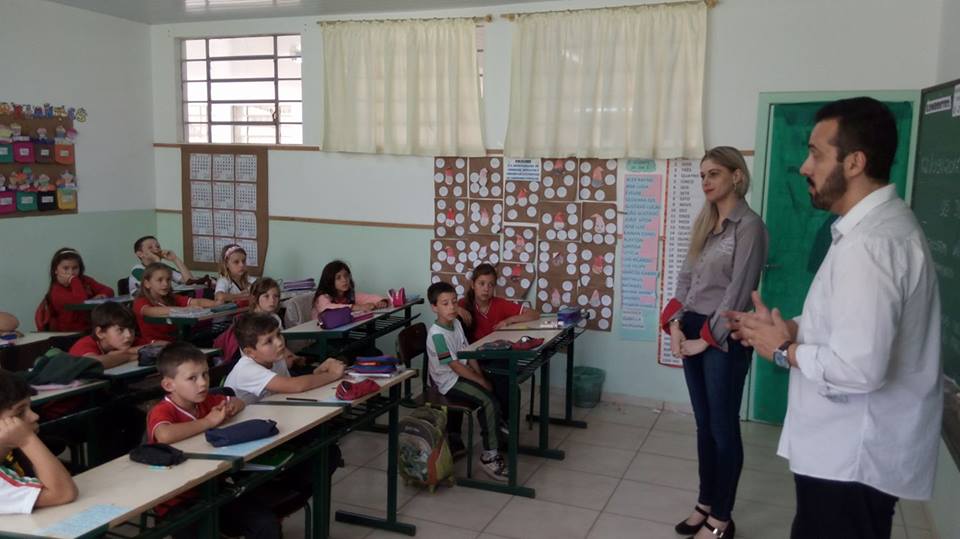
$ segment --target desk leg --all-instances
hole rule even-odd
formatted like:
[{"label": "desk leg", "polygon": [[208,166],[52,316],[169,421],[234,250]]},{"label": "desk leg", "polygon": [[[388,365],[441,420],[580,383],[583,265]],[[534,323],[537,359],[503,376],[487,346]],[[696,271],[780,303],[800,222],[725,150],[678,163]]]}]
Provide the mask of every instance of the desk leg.
[{"label": "desk leg", "polygon": [[[327,446],[322,446],[317,456],[313,461],[313,495],[312,516],[313,538],[318,539],[328,539],[330,532],[331,479],[329,475],[329,452]],[[325,441],[328,435],[326,426],[321,424],[319,438]]]},{"label": "desk leg", "polygon": [[[560,418],[549,417],[550,424],[586,429],[588,424],[585,421],[573,419],[573,390],[574,348],[574,341],[571,340],[567,345],[566,370],[564,417]],[[533,414],[532,409],[527,419],[534,420],[540,419],[538,415]],[[542,392],[544,385],[549,386],[549,381],[541,385]],[[546,415],[543,410],[541,405],[541,414]]]},{"label": "desk leg", "polygon": [[[215,538],[220,536],[219,527],[219,509],[213,506],[200,521],[200,536]],[[211,502],[216,498],[218,491],[218,482],[216,477],[205,482],[202,488],[204,492],[204,497],[206,501]]]},{"label": "desk leg", "polygon": [[397,521],[398,453],[399,415],[400,385],[395,385],[390,388],[390,399],[391,403],[388,415],[389,420],[388,431],[388,485],[386,519],[375,518],[344,511],[337,511],[336,516],[337,521],[357,525],[367,526],[412,536],[416,535],[416,526]]},{"label": "desk leg", "polygon": [[562,450],[549,448],[549,424],[554,422],[549,413],[550,376],[549,369],[550,361],[545,361],[540,368],[540,413],[537,417],[532,415],[528,417],[535,417],[539,423],[539,435],[538,446],[534,447],[526,446],[519,447],[519,452],[529,455],[543,457],[562,461],[565,457],[565,452]]}]

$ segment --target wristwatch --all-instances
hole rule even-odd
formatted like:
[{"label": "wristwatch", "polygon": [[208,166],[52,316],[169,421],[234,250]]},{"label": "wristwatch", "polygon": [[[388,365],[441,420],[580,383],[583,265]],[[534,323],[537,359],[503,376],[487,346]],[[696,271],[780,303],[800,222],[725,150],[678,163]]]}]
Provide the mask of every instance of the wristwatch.
[{"label": "wristwatch", "polygon": [[791,345],[794,344],[792,340],[786,340],[773,354],[773,361],[778,366],[789,370],[791,367],[788,356],[788,350]]}]

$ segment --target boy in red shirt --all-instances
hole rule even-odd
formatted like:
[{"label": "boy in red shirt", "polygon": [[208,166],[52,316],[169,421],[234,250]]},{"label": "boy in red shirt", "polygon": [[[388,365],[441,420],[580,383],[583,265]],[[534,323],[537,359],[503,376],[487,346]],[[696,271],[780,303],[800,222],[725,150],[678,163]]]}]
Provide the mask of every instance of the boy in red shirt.
[{"label": "boy in red shirt", "polygon": [[[91,313],[92,334],[82,338],[75,342],[69,351],[69,355],[81,357],[91,357],[103,364],[104,369],[109,369],[137,359],[140,347],[150,342],[136,338],[136,319],[128,308],[118,303],[109,302],[97,306]],[[158,343],[165,344],[165,340]]]},{"label": "boy in red shirt", "polygon": [[[161,385],[167,393],[166,397],[151,409],[147,418],[147,443],[176,443],[221,425],[225,420],[234,416],[244,408],[244,403],[239,399],[209,393],[209,370],[204,353],[190,343],[178,342],[167,346],[158,356],[157,367],[162,378]],[[221,525],[229,535],[242,535],[248,538],[267,539],[280,539],[280,522],[276,515],[268,509],[242,497],[226,505],[221,511]],[[166,502],[155,509],[159,517],[164,517],[186,510],[183,506],[196,497],[196,491],[189,491]],[[171,534],[176,538],[197,537],[199,531],[196,523]]]}]

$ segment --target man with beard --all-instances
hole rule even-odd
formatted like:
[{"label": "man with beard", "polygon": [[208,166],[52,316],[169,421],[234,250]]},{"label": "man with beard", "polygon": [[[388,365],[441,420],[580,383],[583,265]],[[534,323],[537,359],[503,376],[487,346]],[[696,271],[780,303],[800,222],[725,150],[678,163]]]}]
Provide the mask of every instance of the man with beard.
[{"label": "man with beard", "polygon": [[912,212],[888,180],[897,144],[896,124],[888,108],[876,100],[862,97],[832,102],[818,111],[808,145],[809,153],[799,172],[807,178],[812,205],[840,216],[831,226],[832,243],[806,296],[801,316],[784,321],[778,309],[769,310],[754,291],[754,313],[727,312],[733,335],[756,349],[759,355],[790,371],[787,412],[777,453],[788,459],[795,478],[797,508],[791,538],[889,538],[896,499],[928,499],[932,493],[942,413],[940,342],[940,305],[936,276],[927,242]]}]

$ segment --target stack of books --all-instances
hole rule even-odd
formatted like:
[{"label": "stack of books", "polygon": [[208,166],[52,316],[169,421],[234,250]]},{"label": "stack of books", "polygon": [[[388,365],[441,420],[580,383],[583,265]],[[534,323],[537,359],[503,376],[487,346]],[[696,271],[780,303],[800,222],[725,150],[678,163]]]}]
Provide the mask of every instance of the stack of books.
[{"label": "stack of books", "polygon": [[313,290],[316,288],[316,281],[312,278],[306,278],[308,279],[292,280],[283,280],[283,291],[290,291]]},{"label": "stack of books", "polygon": [[398,372],[399,360],[392,356],[385,356],[358,357],[350,370],[351,374],[361,377],[390,377]]}]

